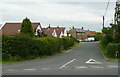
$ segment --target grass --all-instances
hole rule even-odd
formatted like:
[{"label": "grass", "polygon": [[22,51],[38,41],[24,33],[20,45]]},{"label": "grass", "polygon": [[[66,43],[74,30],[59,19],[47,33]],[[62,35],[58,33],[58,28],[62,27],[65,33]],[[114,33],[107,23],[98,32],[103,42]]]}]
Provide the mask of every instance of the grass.
[{"label": "grass", "polygon": [[[12,60],[12,59],[8,61],[0,61],[0,65],[1,63],[4,64],[17,63],[21,62],[34,60],[37,59],[46,58],[57,55],[62,54],[64,52],[60,52],[58,53],[54,53],[53,55],[49,56],[45,56],[33,57],[28,59],[24,59],[18,60],[16,59]],[[14,57],[13,56],[13,58],[14,58]]]},{"label": "grass", "polygon": [[[54,55],[48,56],[41,56],[28,59],[23,59],[19,61],[17,60],[13,57],[14,58],[10,60],[12,61],[0,61],[0,65],[1,63],[4,64],[17,63],[25,61],[28,61],[36,59],[46,58],[58,55],[65,53],[61,51],[62,52],[56,53],[52,54]],[[70,49],[74,48],[82,43],[75,43],[74,45],[69,48]]]},{"label": "grass", "polygon": [[105,60],[110,61],[117,61],[115,62],[120,61],[120,59],[119,58],[115,58],[108,56],[106,52],[107,52],[106,47],[101,45],[101,43],[99,43],[100,50],[105,59]]}]

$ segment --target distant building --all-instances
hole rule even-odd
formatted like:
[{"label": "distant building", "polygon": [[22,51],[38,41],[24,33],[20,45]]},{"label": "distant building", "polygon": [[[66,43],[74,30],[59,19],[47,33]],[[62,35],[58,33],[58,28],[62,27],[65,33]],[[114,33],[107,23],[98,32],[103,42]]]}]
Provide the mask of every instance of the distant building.
[{"label": "distant building", "polygon": [[[0,30],[1,33],[2,31],[2,34],[7,34],[13,36],[19,34],[22,26],[22,23],[7,23],[3,24],[3,25]],[[38,30],[41,34],[42,32],[42,28],[40,23],[32,23],[33,28],[36,36],[37,34],[38,36]]]},{"label": "distant building", "polygon": [[85,39],[86,37],[86,35],[83,27],[81,28],[74,28],[74,25],[72,29],[70,29],[69,34],[73,37],[77,38],[78,39]]},{"label": "distant building", "polygon": [[92,36],[95,35],[96,32],[94,31],[85,30],[85,34],[88,36]]},{"label": "distant building", "polygon": [[60,26],[55,27],[51,27],[49,23],[49,26],[47,28],[43,28],[43,32],[44,34],[48,34],[49,36],[60,37],[61,38],[63,36],[67,36],[66,30],[65,27],[58,27]]}]

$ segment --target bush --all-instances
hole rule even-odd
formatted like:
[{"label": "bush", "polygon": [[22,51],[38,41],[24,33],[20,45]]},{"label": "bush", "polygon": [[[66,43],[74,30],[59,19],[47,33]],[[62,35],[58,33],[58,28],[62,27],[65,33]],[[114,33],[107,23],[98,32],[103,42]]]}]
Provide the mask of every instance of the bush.
[{"label": "bush", "polygon": [[27,36],[23,35],[12,36],[4,35],[2,37],[2,51],[3,57],[2,57],[4,61],[6,60],[13,59],[22,60],[27,59],[31,59],[41,56],[49,56],[60,52],[62,47],[62,45],[64,49],[68,49],[69,47],[74,45],[74,43],[76,40],[72,38],[66,37],[61,38],[51,37],[47,37],[37,38],[39,37],[31,38]]},{"label": "bush", "polygon": [[95,41],[99,41],[101,38],[101,33],[95,33]]},{"label": "bush", "polygon": [[68,48],[74,45],[75,44],[73,43],[78,41],[74,38],[64,37],[61,38],[61,43],[63,47],[63,49],[67,50]]},{"label": "bush", "polygon": [[113,39],[111,35],[105,35],[101,40],[102,44],[106,45],[107,46],[111,41],[112,43]]},{"label": "bush", "polygon": [[118,43],[114,44],[116,43],[111,43],[107,45],[107,53],[109,56],[114,58],[116,53],[117,50],[120,54],[120,43],[116,44]]}]

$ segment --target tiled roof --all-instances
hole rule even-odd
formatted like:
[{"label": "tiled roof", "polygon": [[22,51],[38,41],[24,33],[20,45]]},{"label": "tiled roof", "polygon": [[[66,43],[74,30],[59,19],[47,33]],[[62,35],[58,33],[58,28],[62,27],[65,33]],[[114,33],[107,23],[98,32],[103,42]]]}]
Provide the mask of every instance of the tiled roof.
[{"label": "tiled roof", "polygon": [[94,31],[85,30],[86,35],[93,35],[97,32]]},{"label": "tiled roof", "polygon": [[76,32],[81,33],[85,33],[85,31],[83,29],[75,28]]},{"label": "tiled roof", "polygon": [[65,27],[46,27],[48,28],[43,28],[44,33],[49,34],[47,35],[52,35],[53,31],[55,30],[58,37],[60,37],[61,32],[63,32],[64,34]]},{"label": "tiled roof", "polygon": [[[0,32],[2,29],[2,34],[15,35],[19,33],[18,31],[21,29],[22,23],[5,23],[5,25],[1,28]],[[39,24],[40,26],[41,27],[40,23],[32,23],[33,29],[35,30],[38,26]]]},{"label": "tiled roof", "polygon": [[49,35],[53,35],[52,34],[54,30],[55,29],[43,28],[43,32]]}]

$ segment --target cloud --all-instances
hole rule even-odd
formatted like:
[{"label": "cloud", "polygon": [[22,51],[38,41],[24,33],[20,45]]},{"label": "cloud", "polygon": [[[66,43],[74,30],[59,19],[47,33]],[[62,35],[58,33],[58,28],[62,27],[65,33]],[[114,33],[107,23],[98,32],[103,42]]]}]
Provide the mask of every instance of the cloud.
[{"label": "cloud", "polygon": [[[101,27],[97,26],[98,24],[99,26],[102,21],[102,15],[103,15],[105,11],[106,3],[102,3],[96,2],[91,3],[87,2],[88,3],[78,2],[71,2],[73,3],[67,2],[3,2],[1,7],[0,5],[0,11],[2,15],[2,21],[20,21],[20,22],[26,17],[30,18],[32,22],[33,21],[36,21],[41,22],[43,27],[49,24],[55,25],[65,25],[67,27],[73,26],[74,25],[79,26],[88,25],[84,27],[88,29],[93,29],[97,31],[99,30],[100,32]],[[113,17],[113,15],[114,7],[110,6],[106,17],[107,20],[106,21],[107,23],[110,22]],[[111,3],[112,6],[115,3]]]},{"label": "cloud", "polygon": [[[1,2],[108,2],[108,0],[1,0]],[[110,0],[110,2],[115,2],[115,0]]]}]

